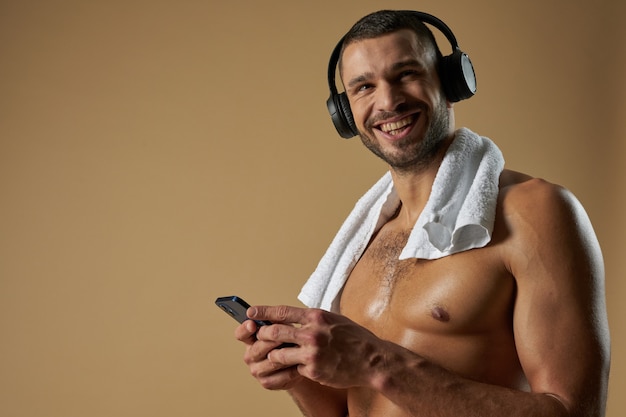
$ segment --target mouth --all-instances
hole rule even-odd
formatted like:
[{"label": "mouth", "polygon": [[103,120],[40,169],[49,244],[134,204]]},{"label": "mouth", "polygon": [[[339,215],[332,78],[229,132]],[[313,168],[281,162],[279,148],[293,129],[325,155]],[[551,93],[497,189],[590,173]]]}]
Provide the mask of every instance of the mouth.
[{"label": "mouth", "polygon": [[397,136],[410,129],[410,128],[418,118],[418,115],[413,114],[400,119],[395,121],[382,123],[377,126],[376,127],[384,133],[391,136]]}]

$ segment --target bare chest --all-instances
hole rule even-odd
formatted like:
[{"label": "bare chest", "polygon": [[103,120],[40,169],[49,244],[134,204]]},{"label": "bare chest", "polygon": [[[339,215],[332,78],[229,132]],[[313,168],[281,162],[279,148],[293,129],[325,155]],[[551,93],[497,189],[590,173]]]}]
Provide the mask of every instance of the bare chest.
[{"label": "bare chest", "polygon": [[513,292],[513,280],[503,266],[495,248],[489,247],[467,251],[436,260],[397,259],[408,238],[408,232],[387,231],[383,229],[373,240],[351,274],[343,290],[341,301],[341,312],[382,337],[412,347],[411,336],[419,335],[422,341],[425,334],[442,335],[454,335],[490,332],[494,329],[501,329],[510,314]]}]

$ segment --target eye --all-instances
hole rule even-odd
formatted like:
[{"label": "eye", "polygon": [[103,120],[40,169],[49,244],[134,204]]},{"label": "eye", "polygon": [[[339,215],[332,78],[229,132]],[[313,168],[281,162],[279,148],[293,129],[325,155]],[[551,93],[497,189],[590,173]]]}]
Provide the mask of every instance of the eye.
[{"label": "eye", "polygon": [[406,70],[401,72],[400,74],[400,78],[417,78],[420,74],[420,72],[416,70],[412,69],[410,70]]},{"label": "eye", "polygon": [[364,83],[356,85],[355,86],[349,89],[349,94],[353,96],[362,95],[368,93],[374,86],[370,83]]}]

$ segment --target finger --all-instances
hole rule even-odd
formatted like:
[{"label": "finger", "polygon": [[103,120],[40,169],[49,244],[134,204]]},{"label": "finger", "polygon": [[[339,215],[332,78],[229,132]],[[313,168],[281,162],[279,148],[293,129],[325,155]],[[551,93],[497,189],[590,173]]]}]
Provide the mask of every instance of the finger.
[{"label": "finger", "polygon": [[244,356],[245,362],[249,364],[254,363],[259,363],[265,361],[267,361],[267,357],[270,352],[275,349],[280,345],[280,342],[272,341],[257,341],[250,345],[249,345]]},{"label": "finger", "polygon": [[274,346],[263,342],[258,342],[253,346],[249,347],[244,355],[244,361],[248,366],[252,375],[257,379],[261,379],[273,375],[282,370],[289,367],[289,366],[278,363],[274,363],[268,359],[268,355],[274,348]]},{"label": "finger", "polygon": [[301,323],[305,315],[306,309],[295,307],[282,305],[280,306],[254,306],[248,309],[247,314],[249,318],[256,320],[268,320],[274,323],[279,323],[292,324]]},{"label": "finger", "polygon": [[257,332],[257,338],[258,340],[279,342],[277,343],[281,344],[287,343],[296,344],[298,328],[291,325],[275,324],[267,326],[261,326]]},{"label": "finger", "polygon": [[292,347],[287,347],[280,349],[274,349],[267,353],[267,360],[271,363],[277,368],[286,367],[291,367],[302,364],[302,358],[300,357],[302,349],[296,346]]},{"label": "finger", "polygon": [[255,322],[251,320],[245,320],[241,325],[237,326],[234,333],[236,339],[243,342],[247,344],[252,344],[257,340],[255,335],[257,331],[257,326]]},{"label": "finger", "polygon": [[253,375],[260,383],[265,388],[271,390],[282,390],[289,389],[303,378],[298,372],[297,367],[287,367],[289,368],[284,368],[268,373]]}]

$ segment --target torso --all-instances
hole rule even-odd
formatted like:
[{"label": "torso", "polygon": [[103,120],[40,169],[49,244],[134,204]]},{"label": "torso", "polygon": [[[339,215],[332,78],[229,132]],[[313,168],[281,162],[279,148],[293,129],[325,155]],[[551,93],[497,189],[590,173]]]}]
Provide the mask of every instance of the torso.
[{"label": "torso", "polygon": [[[374,332],[379,337],[396,343],[459,375],[478,381],[519,389],[527,389],[525,380],[516,352],[512,326],[512,315],[516,287],[514,278],[507,268],[506,254],[510,231],[504,220],[507,216],[502,213],[502,201],[507,193],[501,191],[492,241],[484,248],[471,250],[434,260],[411,259],[399,261],[398,257],[407,240],[409,232],[397,218],[391,220],[378,231],[352,272],[343,290],[340,305],[341,313]],[[348,403],[351,417],[404,416],[391,402],[366,390],[356,389],[348,391]],[[526,178],[507,172],[501,181],[504,187]]]}]

